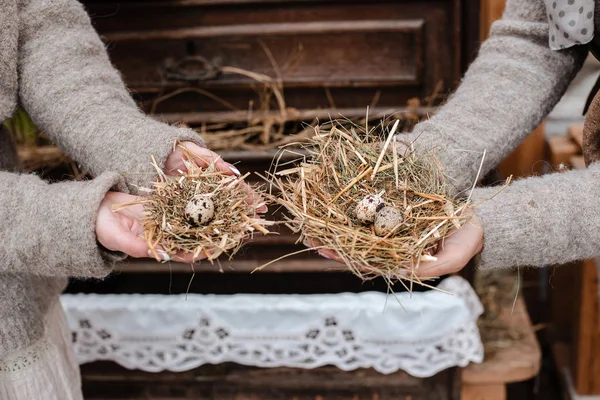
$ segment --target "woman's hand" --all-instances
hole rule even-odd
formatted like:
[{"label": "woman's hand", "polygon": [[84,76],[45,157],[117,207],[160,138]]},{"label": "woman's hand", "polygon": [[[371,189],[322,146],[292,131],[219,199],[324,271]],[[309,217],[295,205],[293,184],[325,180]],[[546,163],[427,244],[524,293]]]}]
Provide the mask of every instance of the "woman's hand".
[{"label": "woman's hand", "polygon": [[[149,254],[149,248],[143,234],[144,229],[142,223],[144,216],[143,206],[139,204],[122,208],[118,211],[113,211],[112,206],[116,204],[123,204],[133,202],[140,199],[139,197],[117,192],[108,192],[101,203],[99,208],[95,227],[97,239],[102,246],[109,250],[122,252],[131,257],[138,258],[154,257]],[[159,247],[157,250],[158,255],[165,261],[171,260],[186,263],[190,263],[207,257],[202,253],[195,259],[191,253],[186,254],[180,253],[171,258]]]},{"label": "woman's hand", "polygon": [[[117,211],[112,210],[112,205],[130,203],[140,199],[139,197],[117,192],[108,192],[100,205],[96,222],[96,233],[98,241],[107,249],[113,251],[119,251],[135,258],[154,257],[149,252],[149,247],[143,236],[143,225],[144,211],[142,205],[127,206]],[[226,162],[217,154],[207,149],[202,148],[191,142],[185,142],[181,144],[188,149],[196,158],[196,162],[200,167],[205,167],[214,162],[217,169],[231,175],[240,175],[239,171],[232,165]],[[177,148],[169,155],[165,163],[164,170],[167,175],[178,175],[179,171],[186,171],[184,150]],[[179,262],[190,263],[207,257],[203,252],[195,259],[191,253],[180,253],[170,258],[159,246],[156,253],[165,261],[171,260]],[[255,204],[257,193],[246,185],[248,193],[248,204]],[[260,213],[268,211],[264,203],[255,210]]]},{"label": "woman's hand", "polygon": [[[482,251],[483,247],[483,229],[481,221],[476,214],[471,214],[469,219],[460,229],[456,230],[449,236],[440,242],[438,249],[435,255],[437,261],[421,261],[418,268],[415,272],[416,276],[422,278],[432,278],[444,275],[456,273],[463,269],[473,257]],[[321,256],[343,263],[343,259],[334,251],[329,249],[317,249],[322,244],[314,240],[303,243],[308,247],[315,247]]]},{"label": "woman's hand", "polygon": [[[191,154],[196,156],[196,163],[201,167],[205,167],[214,162],[216,169],[230,175],[240,175],[240,171],[233,165],[224,161],[218,154],[197,145],[192,142],[182,142],[182,144]],[[168,157],[165,163],[164,170],[167,175],[179,175],[178,170],[186,171],[184,150],[176,148]],[[263,213],[267,211],[267,207],[263,201],[255,201],[259,195],[247,185],[245,185],[248,195],[247,204],[262,204],[255,210],[259,213]]]},{"label": "woman's hand", "polygon": [[472,214],[470,219],[459,229],[443,240],[439,244],[438,250],[435,255],[437,261],[422,261],[415,272],[418,277],[423,278],[432,278],[444,275],[457,273],[464,268],[471,259],[482,251],[483,247],[483,227],[479,218],[476,214]]}]

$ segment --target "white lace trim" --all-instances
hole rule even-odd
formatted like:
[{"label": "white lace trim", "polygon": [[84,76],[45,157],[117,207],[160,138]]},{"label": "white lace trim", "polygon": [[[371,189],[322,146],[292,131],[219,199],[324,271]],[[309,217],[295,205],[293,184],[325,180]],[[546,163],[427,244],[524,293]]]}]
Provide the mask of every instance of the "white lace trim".
[{"label": "white lace trim", "polygon": [[356,294],[348,293],[329,295],[197,295],[181,296],[143,295],[63,295],[62,299],[70,326],[74,333],[75,351],[80,363],[109,359],[128,368],[152,372],[189,370],[204,364],[230,362],[251,366],[313,368],[325,365],[333,365],[345,370],[372,368],[382,373],[391,373],[401,369],[417,377],[431,376],[444,369],[483,361],[483,350],[476,322],[483,309],[469,283],[457,276],[444,280],[440,288],[455,295],[434,291],[422,293],[390,295],[372,292]]}]

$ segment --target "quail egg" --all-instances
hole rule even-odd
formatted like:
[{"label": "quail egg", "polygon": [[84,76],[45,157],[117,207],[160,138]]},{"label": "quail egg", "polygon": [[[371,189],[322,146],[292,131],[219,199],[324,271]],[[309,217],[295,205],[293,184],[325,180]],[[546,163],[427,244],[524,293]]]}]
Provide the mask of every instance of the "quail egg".
[{"label": "quail egg", "polygon": [[185,209],[185,215],[189,223],[193,225],[198,226],[204,225],[211,221],[214,217],[214,204],[209,195],[203,194],[205,195],[197,195],[188,202]]},{"label": "quail egg", "polygon": [[374,225],[375,233],[379,236],[385,236],[389,234],[400,224],[404,221],[404,216],[402,212],[398,209],[394,207],[387,206],[380,209],[377,213],[375,217]]},{"label": "quail egg", "polygon": [[357,205],[355,209],[355,214],[357,219],[361,222],[365,224],[369,224],[374,222],[376,214],[380,209],[384,207],[384,202],[381,196],[383,192],[379,194],[371,194],[364,197]]}]

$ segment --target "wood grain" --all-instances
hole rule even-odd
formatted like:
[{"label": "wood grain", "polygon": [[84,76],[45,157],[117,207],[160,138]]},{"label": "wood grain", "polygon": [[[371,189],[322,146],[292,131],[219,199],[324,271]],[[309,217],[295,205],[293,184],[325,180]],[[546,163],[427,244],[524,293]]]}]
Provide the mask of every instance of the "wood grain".
[{"label": "wood grain", "polygon": [[490,385],[463,385],[461,392],[461,400],[506,400],[506,386],[502,384],[492,384]]},{"label": "wood grain", "polygon": [[600,349],[599,318],[597,272],[596,262],[592,260],[586,260],[577,267],[572,269],[577,278],[576,287],[580,289],[575,292],[576,297],[573,302],[574,324],[574,330],[572,346],[571,369],[573,375],[575,388],[578,393],[584,395],[600,394],[598,379],[598,356]]},{"label": "wood grain", "polygon": [[[441,95],[448,93],[459,81],[464,61],[473,57],[473,39],[468,34],[474,21],[462,21],[463,16],[474,18],[479,16],[467,13],[463,7],[472,0],[423,1],[397,2],[388,0],[347,2],[342,6],[335,0],[291,2],[143,2],[125,1],[116,5],[110,2],[84,1],[96,27],[106,42],[112,61],[121,72],[130,88],[149,104],[158,96],[170,91],[191,86],[207,90],[241,110],[248,109],[250,101],[256,106],[260,102],[255,83],[246,78],[227,74],[206,81],[188,82],[175,79],[166,72],[167,67],[195,56],[202,56],[216,64],[262,73],[280,79],[288,106],[301,110],[321,108],[364,108],[377,97],[379,107],[394,108],[405,106],[409,99],[417,97],[423,99],[441,87]],[[159,113],[199,112],[212,113],[227,111],[221,104],[196,93],[185,93],[161,102]],[[199,68],[190,63],[186,65],[193,74]],[[463,43],[468,50],[470,54],[463,54]]]},{"label": "wood grain", "polygon": [[569,162],[572,168],[575,169],[581,170],[586,168],[584,157],[581,155],[573,155],[575,156],[571,156]]},{"label": "wood grain", "polygon": [[551,166],[554,168],[558,168],[562,164],[567,167],[570,165],[571,157],[581,154],[581,149],[573,139],[567,136],[556,136],[548,139],[548,144]]},{"label": "wood grain", "polygon": [[463,370],[462,380],[464,384],[473,385],[494,385],[525,381],[537,375],[540,369],[541,351],[533,330],[529,316],[522,298],[518,298],[513,313],[510,308],[503,308],[500,319],[507,328],[521,333],[521,339],[506,348],[497,350],[492,354],[487,356],[482,364],[471,364]]},{"label": "wood grain", "polygon": [[578,125],[573,125],[569,127],[568,132],[569,136],[575,141],[580,148],[584,147],[583,146],[583,124],[576,124]]},{"label": "wood grain", "polygon": [[92,400],[124,399],[133,400],[149,399],[180,400],[194,399],[211,400],[224,400],[259,399],[264,400],[287,399],[318,400],[459,400],[459,379],[460,375],[456,369],[449,369],[431,378],[422,379],[413,377],[402,371],[386,375],[382,375],[372,370],[343,371],[332,367],[325,367],[307,370],[287,368],[264,369],[227,364],[215,366],[208,365],[189,371],[178,373],[164,372],[160,374],[154,374],[137,371],[129,371],[110,363],[99,363],[82,367],[82,376],[85,398]]},{"label": "wood grain", "polygon": [[[288,109],[283,112],[279,111],[250,111],[246,110],[234,111],[225,111],[217,113],[211,112],[177,112],[162,114],[157,114],[153,117],[168,123],[185,122],[190,124],[213,123],[225,122],[232,123],[242,123],[247,121],[264,120],[269,120],[278,123],[288,121],[311,121],[315,119],[325,121],[332,119],[344,117],[351,118],[363,118],[366,114],[366,106],[358,108],[335,108],[313,109]],[[374,107],[369,109],[369,115],[374,116],[389,117],[397,115],[399,117],[407,113],[413,113],[417,115],[424,115],[428,112],[435,113],[435,108],[429,109],[422,107],[411,108],[402,106],[393,108]]]}]

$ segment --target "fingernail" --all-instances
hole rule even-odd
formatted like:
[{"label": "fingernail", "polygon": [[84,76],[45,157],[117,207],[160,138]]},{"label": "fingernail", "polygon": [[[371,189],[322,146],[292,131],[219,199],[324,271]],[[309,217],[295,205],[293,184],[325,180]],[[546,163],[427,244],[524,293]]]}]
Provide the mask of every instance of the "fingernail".
[{"label": "fingernail", "polygon": [[332,258],[327,255],[327,254],[320,252],[318,252],[319,255],[324,258],[331,260]]},{"label": "fingernail", "polygon": [[232,165],[229,165],[229,167],[232,172],[238,176],[242,175],[241,174],[241,173],[237,168]]},{"label": "fingernail", "polygon": [[170,261],[171,259],[171,258],[165,251],[161,250],[157,250],[158,255],[160,256],[163,261]]}]

